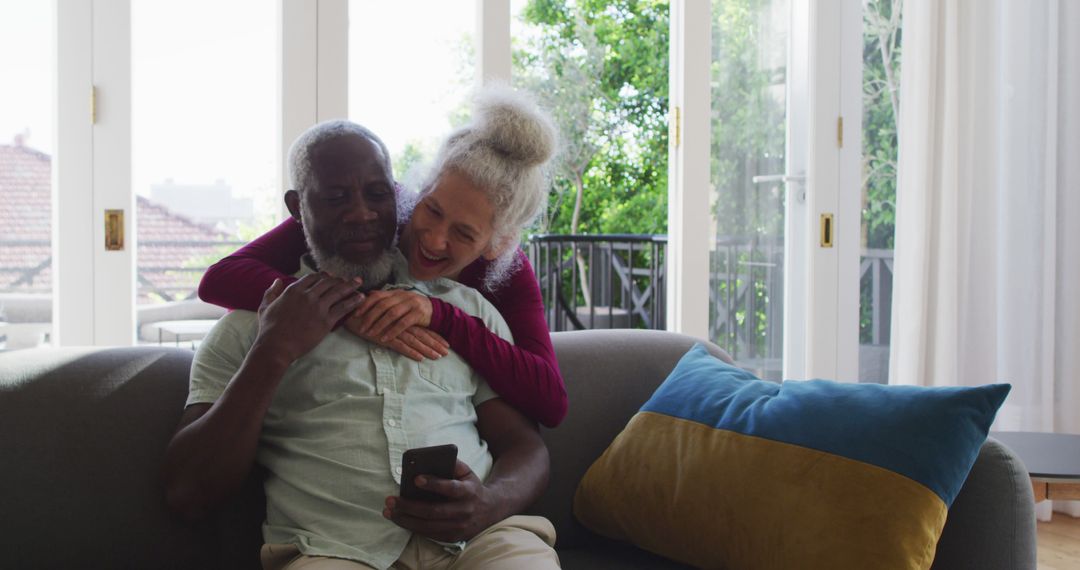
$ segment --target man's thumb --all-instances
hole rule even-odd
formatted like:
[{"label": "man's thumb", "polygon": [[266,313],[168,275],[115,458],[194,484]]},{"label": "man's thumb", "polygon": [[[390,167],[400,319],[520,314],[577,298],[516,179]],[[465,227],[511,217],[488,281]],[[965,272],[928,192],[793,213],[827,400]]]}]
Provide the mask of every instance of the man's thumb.
[{"label": "man's thumb", "polygon": [[264,303],[267,304],[274,301],[278,297],[279,297],[284,288],[283,282],[280,278],[276,278],[269,288],[265,291],[263,299]]}]

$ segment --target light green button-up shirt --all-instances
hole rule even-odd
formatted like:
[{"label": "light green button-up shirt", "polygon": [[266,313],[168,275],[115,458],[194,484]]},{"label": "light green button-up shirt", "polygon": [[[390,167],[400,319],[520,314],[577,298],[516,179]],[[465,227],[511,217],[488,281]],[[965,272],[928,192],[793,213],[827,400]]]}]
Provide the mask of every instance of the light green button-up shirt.
[{"label": "light green button-up shirt", "polygon": [[[441,359],[416,362],[396,353],[365,342],[340,327],[287,370],[264,421],[256,460],[270,471],[265,486],[268,510],[263,532],[266,543],[295,543],[304,554],[353,559],[378,568],[388,568],[400,555],[412,534],[382,517],[385,497],[399,494],[402,452],[410,448],[456,443],[460,457],[483,481],[493,464],[485,442],[480,439],[476,425],[476,406],[497,395],[454,351]],[[193,362],[188,404],[215,402],[239,368],[258,332],[257,313],[235,310],[221,319],[200,345]],[[445,279],[418,283],[409,277],[404,257],[398,255],[395,264],[396,284],[446,301],[481,319],[496,333],[509,340],[509,329],[495,308],[474,290]]]}]

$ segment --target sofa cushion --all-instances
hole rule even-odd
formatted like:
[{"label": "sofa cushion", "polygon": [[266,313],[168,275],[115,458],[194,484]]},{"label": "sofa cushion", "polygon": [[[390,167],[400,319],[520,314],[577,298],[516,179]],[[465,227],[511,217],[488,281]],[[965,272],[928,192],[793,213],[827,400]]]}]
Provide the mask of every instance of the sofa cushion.
[{"label": "sofa cushion", "polygon": [[930,388],[841,383],[818,380],[778,384],[758,379],[711,356],[699,345],[688,352],[665,381],[583,478],[575,497],[575,513],[584,525],[599,533],[696,566],[735,568],[929,568],[949,508],[972,466],[997,411],[1009,391],[1008,384],[966,388]]}]

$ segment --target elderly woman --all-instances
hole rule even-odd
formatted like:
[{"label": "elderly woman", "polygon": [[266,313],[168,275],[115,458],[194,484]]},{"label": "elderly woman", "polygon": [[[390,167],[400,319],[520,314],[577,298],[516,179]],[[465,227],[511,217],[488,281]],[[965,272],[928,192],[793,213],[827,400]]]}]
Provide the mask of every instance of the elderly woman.
[{"label": "elderly woman", "polygon": [[[437,343],[443,340],[485,378],[490,386],[507,402],[546,426],[555,427],[566,416],[567,396],[547,328],[541,295],[530,263],[517,244],[518,237],[543,209],[547,192],[544,168],[555,150],[556,134],[550,118],[523,94],[504,87],[488,87],[478,94],[471,123],[449,135],[440,149],[430,175],[417,198],[400,191],[400,245],[414,279],[449,278],[479,290],[504,317],[514,337],[514,345],[491,333],[481,321],[440,300],[401,290],[373,291],[346,324],[351,332],[413,358],[438,358],[446,347]],[[257,310],[264,291],[278,278],[290,283],[307,248],[302,227],[291,218],[208,269],[199,287],[201,299],[229,308]]]}]

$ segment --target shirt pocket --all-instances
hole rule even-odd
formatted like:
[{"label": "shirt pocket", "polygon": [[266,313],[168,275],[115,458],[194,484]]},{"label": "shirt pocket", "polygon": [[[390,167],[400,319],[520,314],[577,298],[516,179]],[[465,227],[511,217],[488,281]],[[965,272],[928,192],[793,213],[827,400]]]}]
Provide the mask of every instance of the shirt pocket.
[{"label": "shirt pocket", "polygon": [[466,362],[456,353],[452,352],[448,355],[435,360],[425,359],[417,364],[420,377],[428,384],[436,387],[444,392],[472,395],[477,389],[472,370]]},{"label": "shirt pocket", "polygon": [[417,364],[419,372],[419,376],[428,383],[444,391],[448,392],[452,390],[452,379],[445,365],[437,360],[433,360],[425,358]]}]

